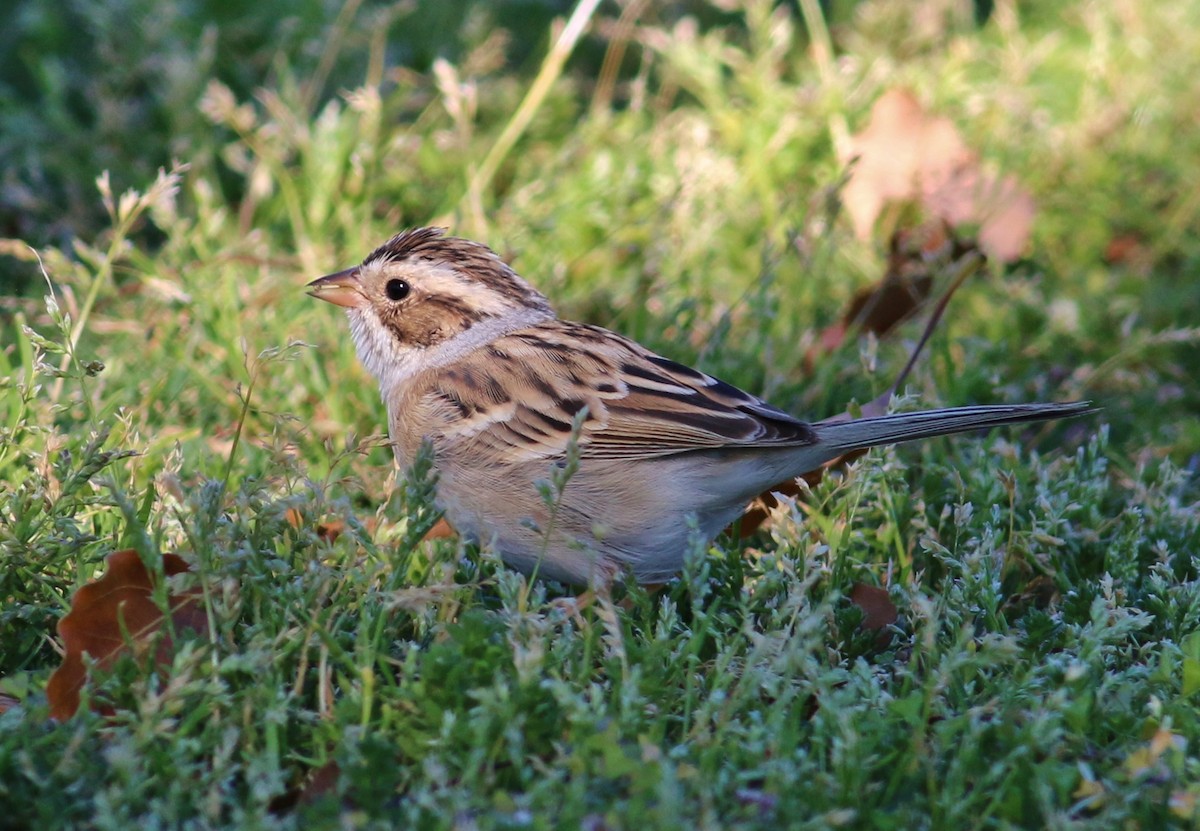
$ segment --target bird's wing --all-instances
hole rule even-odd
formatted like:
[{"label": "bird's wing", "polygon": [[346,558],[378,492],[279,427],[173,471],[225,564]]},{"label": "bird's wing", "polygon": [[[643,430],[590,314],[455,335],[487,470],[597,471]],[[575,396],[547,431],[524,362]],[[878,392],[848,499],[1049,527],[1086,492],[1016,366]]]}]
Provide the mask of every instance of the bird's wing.
[{"label": "bird's wing", "polygon": [[818,441],[810,425],[731,385],[657,355],[623,337],[598,327],[556,321],[504,336],[447,367],[439,369],[424,394],[425,404],[438,414],[435,442],[453,443],[500,464],[561,456],[571,439],[575,417],[586,408],[578,438],[580,458],[641,459],[716,448],[811,445]]}]

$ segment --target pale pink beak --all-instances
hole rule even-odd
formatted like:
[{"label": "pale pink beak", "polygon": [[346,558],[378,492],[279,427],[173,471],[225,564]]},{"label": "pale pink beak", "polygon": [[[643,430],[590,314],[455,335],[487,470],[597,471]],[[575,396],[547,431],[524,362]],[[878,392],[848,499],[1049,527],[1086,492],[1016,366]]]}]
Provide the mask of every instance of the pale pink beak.
[{"label": "pale pink beak", "polygon": [[353,268],[322,277],[309,283],[306,287],[309,295],[342,307],[355,308],[366,304],[367,300],[361,291],[358,268]]}]

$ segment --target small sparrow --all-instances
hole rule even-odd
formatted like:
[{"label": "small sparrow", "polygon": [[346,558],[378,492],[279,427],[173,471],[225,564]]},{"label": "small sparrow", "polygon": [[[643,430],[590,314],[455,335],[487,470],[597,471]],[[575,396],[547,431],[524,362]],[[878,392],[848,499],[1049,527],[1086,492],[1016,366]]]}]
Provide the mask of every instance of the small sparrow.
[{"label": "small sparrow", "polygon": [[[483,244],[444,235],[442,229],[418,228],[394,236],[354,267],[309,283],[309,294],[345,308],[359,359],[379,381],[397,461],[407,467],[424,442],[431,443],[437,475],[437,502],[451,525],[464,537],[493,546],[507,564],[526,573],[570,583],[605,585],[623,571],[641,583],[662,583],[678,573],[695,533],[710,541],[769,486],[811,471],[848,451],[963,431],[1085,414],[1087,402],[951,408],[849,420],[807,423],[725,382],[661,356],[605,328],[558,319],[547,299]],[[551,510],[534,484],[565,464],[577,415],[582,419],[577,438],[579,466]]]}]

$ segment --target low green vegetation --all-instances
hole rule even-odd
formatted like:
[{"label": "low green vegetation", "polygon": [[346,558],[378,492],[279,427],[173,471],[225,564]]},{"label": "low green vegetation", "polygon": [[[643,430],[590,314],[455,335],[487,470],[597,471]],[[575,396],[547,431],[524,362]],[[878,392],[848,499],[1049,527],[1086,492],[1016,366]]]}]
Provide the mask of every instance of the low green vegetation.
[{"label": "low green vegetation", "polygon": [[[1135,828],[1194,827],[1200,814],[1200,494],[1195,473],[1200,452],[1200,190],[1200,3],[997,3],[993,9],[892,1],[792,5],[601,5],[572,64],[553,72],[554,33],[517,29],[519,45],[478,9],[445,61],[393,53],[374,6],[300,21],[295,52],[242,32],[254,60],[216,50],[162,100],[189,111],[187,150],[157,175],[123,163],[110,175],[43,154],[56,186],[88,195],[66,242],[42,203],[19,239],[0,240],[10,293],[0,300],[0,691],[21,701],[0,715],[0,825],[39,828]],[[878,95],[899,85],[952,121],[989,167],[1017,177],[1039,204],[1025,260],[993,265],[961,287],[909,383],[904,406],[1093,398],[1104,412],[1069,423],[878,450],[776,511],[764,530],[696,551],[681,579],[657,591],[618,585],[612,598],[576,609],[574,589],[527,580],[453,538],[420,542],[435,521],[428,475],[397,479],[381,437],[385,415],[373,380],[358,366],[342,315],[301,291],[308,280],[350,265],[401,228],[434,223],[493,245],[570,317],[602,324],[815,419],[879,396],[903,365],[921,324],[821,352],[818,334],[885,271],[888,231],[914,217],[886,211],[874,239],[858,240],[838,207],[839,141],[862,128]],[[95,679],[76,718],[53,723],[44,687],[60,659],[54,626],[115,549],[135,548],[149,565],[176,551],[193,566],[172,588],[202,587],[207,632],[181,634],[164,660],[128,659]],[[872,632],[848,594],[857,583],[886,587],[900,619]],[[554,82],[508,153],[495,151],[540,70]],[[426,9],[392,9],[401,27]],[[334,66],[341,86],[313,81]],[[89,227],[87,200],[107,219]],[[346,522],[334,540],[321,523]]]}]

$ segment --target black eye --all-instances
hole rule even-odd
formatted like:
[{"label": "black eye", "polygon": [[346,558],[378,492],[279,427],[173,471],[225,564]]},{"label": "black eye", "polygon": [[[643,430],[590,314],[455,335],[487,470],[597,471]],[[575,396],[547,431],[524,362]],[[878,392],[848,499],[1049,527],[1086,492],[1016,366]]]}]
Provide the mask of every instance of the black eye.
[{"label": "black eye", "polygon": [[404,299],[410,292],[410,286],[406,281],[399,279],[390,279],[387,283],[385,288],[388,298],[393,301],[399,301]]}]

